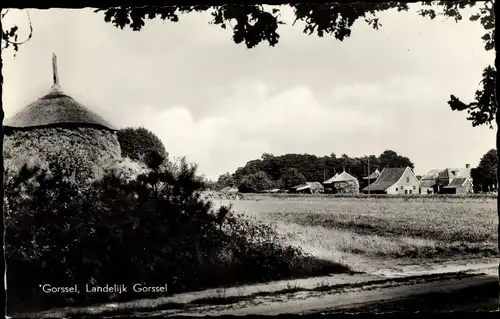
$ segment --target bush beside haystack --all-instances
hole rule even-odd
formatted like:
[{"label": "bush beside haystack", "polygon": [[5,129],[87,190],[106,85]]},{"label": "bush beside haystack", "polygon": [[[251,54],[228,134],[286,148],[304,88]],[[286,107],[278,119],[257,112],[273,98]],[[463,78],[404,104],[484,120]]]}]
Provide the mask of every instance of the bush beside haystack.
[{"label": "bush beside haystack", "polygon": [[132,160],[126,157],[127,158],[122,158],[115,161],[109,162],[104,168],[103,166],[102,174],[97,175],[96,178],[101,178],[107,174],[112,174],[124,180],[129,181],[136,179],[140,174],[146,174],[149,170],[144,163]]}]

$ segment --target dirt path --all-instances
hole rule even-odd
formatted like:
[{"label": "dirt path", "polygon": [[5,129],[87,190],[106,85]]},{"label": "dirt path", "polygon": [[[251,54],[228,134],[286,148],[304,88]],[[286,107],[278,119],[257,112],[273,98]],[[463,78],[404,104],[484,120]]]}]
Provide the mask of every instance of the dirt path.
[{"label": "dirt path", "polygon": [[[188,315],[192,316],[211,315],[248,315],[252,314],[265,315],[272,315],[290,313],[305,313],[349,311],[349,309],[357,309],[384,302],[401,300],[417,296],[424,296],[430,294],[446,294],[476,287],[488,286],[490,293],[492,285],[498,290],[497,282],[498,267],[490,264],[487,268],[477,266],[473,270],[439,274],[423,275],[401,278],[395,278],[383,280],[377,280],[360,284],[341,285],[333,286],[329,291],[302,291],[259,297],[229,305],[207,306],[192,308],[187,311],[166,311],[154,313],[165,315]],[[498,292],[493,294],[493,298],[498,298]],[[475,309],[473,304],[469,304],[469,308]],[[479,301],[471,299],[471,303]],[[432,309],[416,309],[420,310],[434,310]]]},{"label": "dirt path", "polygon": [[[484,296],[480,298],[491,299],[486,306],[491,310],[493,300],[498,297],[498,264],[496,260],[477,260],[477,262],[448,265],[441,264],[399,267],[394,270],[379,271],[375,274],[339,274],[330,276],[280,281],[269,283],[185,293],[162,298],[136,300],[129,302],[99,305],[88,307],[53,310],[36,314],[32,317],[64,318],[77,313],[81,315],[105,315],[110,318],[116,315],[126,315],[145,318],[160,315],[188,315],[192,316],[215,315],[239,315],[254,314],[269,315],[285,313],[294,313],[352,311],[356,313],[360,309],[367,311],[382,311],[377,309],[393,309],[398,307],[402,310],[418,303],[414,300],[405,304],[401,300],[423,296],[435,293],[444,294],[479,287],[477,291],[465,293],[467,298],[463,299],[452,297],[453,300],[462,300],[458,306],[476,309],[482,300],[473,300],[472,296]],[[438,297],[434,296],[427,302],[418,307],[424,307],[434,301],[437,308],[442,307]],[[457,303],[448,307],[457,308]],[[416,308],[415,311],[424,309]]]}]

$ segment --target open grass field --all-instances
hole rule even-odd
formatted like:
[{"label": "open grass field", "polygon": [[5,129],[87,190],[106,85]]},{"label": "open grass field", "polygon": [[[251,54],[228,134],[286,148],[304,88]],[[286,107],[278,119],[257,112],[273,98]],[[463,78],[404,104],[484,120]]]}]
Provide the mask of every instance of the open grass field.
[{"label": "open grass field", "polygon": [[253,196],[248,199],[236,201],[222,201],[223,204],[232,204],[235,212],[246,214],[259,220],[275,224],[281,233],[289,235],[289,241],[313,256],[342,263],[361,271],[374,270],[384,264],[410,264],[426,262],[444,262],[450,260],[463,260],[497,256],[497,231],[498,223],[495,198],[482,197],[464,198],[424,197],[400,198],[329,198],[310,196],[295,197]]}]

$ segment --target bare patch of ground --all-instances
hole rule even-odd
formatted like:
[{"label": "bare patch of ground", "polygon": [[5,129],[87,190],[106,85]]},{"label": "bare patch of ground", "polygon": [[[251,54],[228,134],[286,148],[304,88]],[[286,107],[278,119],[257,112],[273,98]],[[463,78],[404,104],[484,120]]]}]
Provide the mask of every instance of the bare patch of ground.
[{"label": "bare patch of ground", "polygon": [[[227,306],[216,306],[193,308],[187,311],[175,312],[159,312],[155,314],[170,315],[188,315],[192,316],[205,315],[272,315],[290,313],[306,313],[357,312],[412,311],[430,311],[439,310],[443,311],[471,309],[496,310],[492,299],[496,298],[498,304],[498,278],[488,273],[474,273],[461,272],[449,274],[440,274],[374,281],[350,285],[331,287],[322,291],[301,291],[284,295],[269,296],[265,298],[254,298],[251,303],[242,302]],[[477,297],[471,298],[470,293],[476,293]]]}]

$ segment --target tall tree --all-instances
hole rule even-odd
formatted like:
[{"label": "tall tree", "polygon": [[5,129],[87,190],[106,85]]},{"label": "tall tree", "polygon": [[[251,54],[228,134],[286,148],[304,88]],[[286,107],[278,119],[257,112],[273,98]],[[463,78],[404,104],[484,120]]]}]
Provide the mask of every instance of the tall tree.
[{"label": "tall tree", "polygon": [[233,177],[231,174],[227,173],[220,175],[216,183],[215,184],[215,188],[218,190],[220,190],[226,187],[231,187],[235,186],[235,182]]},{"label": "tall tree", "polygon": [[402,156],[399,155],[395,152],[391,150],[385,150],[379,157],[379,161],[378,161],[382,168],[387,167],[404,167],[408,166],[413,169],[414,169],[414,165],[410,160],[409,158]]},{"label": "tall tree", "polygon": [[238,190],[243,193],[254,193],[259,192],[270,189],[274,187],[274,183],[270,178],[265,172],[260,171],[255,173],[250,174],[243,177],[240,185],[238,186]]},{"label": "tall tree", "polygon": [[497,175],[498,159],[497,150],[492,149],[483,155],[477,168],[478,173],[480,180],[481,185],[483,189],[491,190],[497,187],[498,183]]},{"label": "tall tree", "polygon": [[289,189],[292,187],[302,184],[306,183],[307,181],[306,177],[297,169],[292,167],[293,168],[286,168],[282,171],[280,181],[279,183],[281,188],[285,189]]}]

